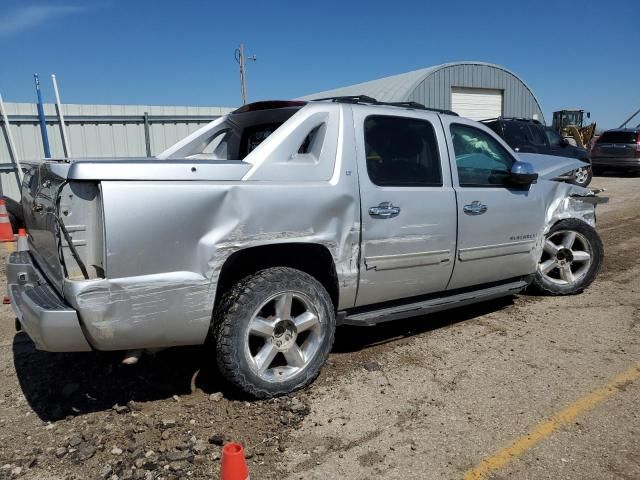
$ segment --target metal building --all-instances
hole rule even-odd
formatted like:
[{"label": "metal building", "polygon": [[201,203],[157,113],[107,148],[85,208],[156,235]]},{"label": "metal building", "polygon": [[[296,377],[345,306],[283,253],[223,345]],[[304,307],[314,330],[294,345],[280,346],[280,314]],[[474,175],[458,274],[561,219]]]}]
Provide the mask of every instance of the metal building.
[{"label": "metal building", "polygon": [[452,110],[460,115],[476,120],[505,116],[523,118],[533,118],[545,122],[540,104],[532,91],[520,77],[502,66],[480,62],[455,62],[435,66],[348,86],[316,93],[303,97],[305,99],[352,95],[366,95],[381,101],[392,102],[415,101],[428,107]]}]

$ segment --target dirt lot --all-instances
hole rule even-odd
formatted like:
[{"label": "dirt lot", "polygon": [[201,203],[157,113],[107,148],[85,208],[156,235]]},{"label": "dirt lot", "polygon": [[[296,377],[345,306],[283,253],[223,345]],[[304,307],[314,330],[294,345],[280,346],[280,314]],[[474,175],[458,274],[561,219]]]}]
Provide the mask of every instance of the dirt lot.
[{"label": "dirt lot", "polygon": [[589,291],[574,297],[552,298],[525,295],[384,326],[339,329],[335,349],[319,380],[309,390],[273,401],[249,402],[235,396],[212,368],[198,370],[207,363],[208,353],[200,348],[175,349],[144,357],[136,367],[122,367],[117,356],[102,354],[50,354],[36,351],[25,334],[15,334],[13,316],[7,304],[0,309],[0,478],[217,478],[220,444],[231,438],[247,445],[251,478],[440,479],[456,478],[581,479],[640,479],[640,380],[635,380],[640,366],[640,265],[637,260],[640,247],[640,178],[597,177],[592,185],[606,187],[612,201],[599,207],[598,226],[605,243],[606,267]]}]

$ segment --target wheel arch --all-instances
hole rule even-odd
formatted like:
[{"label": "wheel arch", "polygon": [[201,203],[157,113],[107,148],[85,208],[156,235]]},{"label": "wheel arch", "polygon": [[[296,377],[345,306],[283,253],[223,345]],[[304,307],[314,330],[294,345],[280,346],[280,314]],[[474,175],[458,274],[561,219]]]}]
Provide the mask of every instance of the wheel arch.
[{"label": "wheel arch", "polygon": [[263,269],[277,266],[294,268],[302,271],[310,275],[320,282],[327,291],[336,309],[339,303],[339,284],[335,261],[330,251],[326,246],[316,243],[289,242],[283,243],[255,246],[244,248],[235,252],[226,259],[220,271],[216,292],[215,305],[217,305],[223,294],[235,283],[248,275]]}]

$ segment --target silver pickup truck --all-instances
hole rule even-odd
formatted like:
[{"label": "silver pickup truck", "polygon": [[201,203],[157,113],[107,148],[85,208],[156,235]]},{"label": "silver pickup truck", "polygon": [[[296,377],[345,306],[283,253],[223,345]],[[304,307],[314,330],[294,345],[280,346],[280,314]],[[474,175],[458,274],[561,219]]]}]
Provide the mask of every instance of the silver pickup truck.
[{"label": "silver pickup truck", "polygon": [[154,159],[53,160],[30,165],[22,187],[24,215],[29,234],[29,251],[11,254],[7,266],[9,295],[19,323],[39,349],[50,351],[135,351],[183,345],[209,344],[212,360],[229,381],[247,394],[262,398],[287,393],[309,384],[317,376],[332,347],[336,324],[369,325],[451,308],[517,293],[531,284],[549,294],[573,294],[586,288],[594,279],[603,261],[603,247],[595,228],[596,193],[561,181],[582,163],[573,159],[517,154],[487,127],[449,112],[429,110],[417,104],[388,104],[352,97],[310,102],[277,101],[249,104],[206,125]]}]

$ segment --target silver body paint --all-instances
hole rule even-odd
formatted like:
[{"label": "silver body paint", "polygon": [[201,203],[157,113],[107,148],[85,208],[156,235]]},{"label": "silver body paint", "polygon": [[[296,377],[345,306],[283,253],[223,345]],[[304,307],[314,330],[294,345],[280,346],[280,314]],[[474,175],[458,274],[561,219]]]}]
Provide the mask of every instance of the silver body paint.
[{"label": "silver body paint", "polygon": [[[154,159],[56,161],[33,166],[23,185],[23,202],[30,238],[30,255],[9,258],[7,273],[12,304],[23,327],[41,349],[54,351],[153,348],[204,343],[210,326],[220,272],[232,254],[251,247],[281,244],[314,244],[326,249],[334,262],[339,288],[337,311],[534,274],[545,232],[558,220],[574,216],[594,225],[594,202],[583,201],[592,191],[548,179],[576,168],[577,160],[552,157],[561,172],[549,171],[527,190],[459,187],[448,124],[464,123],[486,131],[511,152],[508,146],[483,125],[462,118],[400,108],[320,102],[306,104],[242,160],[214,160],[191,152],[225,122],[225,117],[212,122]],[[443,176],[442,187],[378,187],[368,179],[362,125],[368,115],[393,115],[429,120],[436,131]],[[402,212],[394,218],[373,218],[367,210],[386,202],[399,206]],[[87,267],[86,279],[65,239],[58,237],[56,215],[67,228],[76,251]],[[298,148],[312,129],[319,127],[324,140],[309,153],[298,153]],[[482,200],[490,207],[486,215],[474,217],[463,214],[463,205]],[[60,300],[55,321],[51,319],[50,305],[37,300],[43,296]],[[64,256],[65,272],[58,257]]]}]

